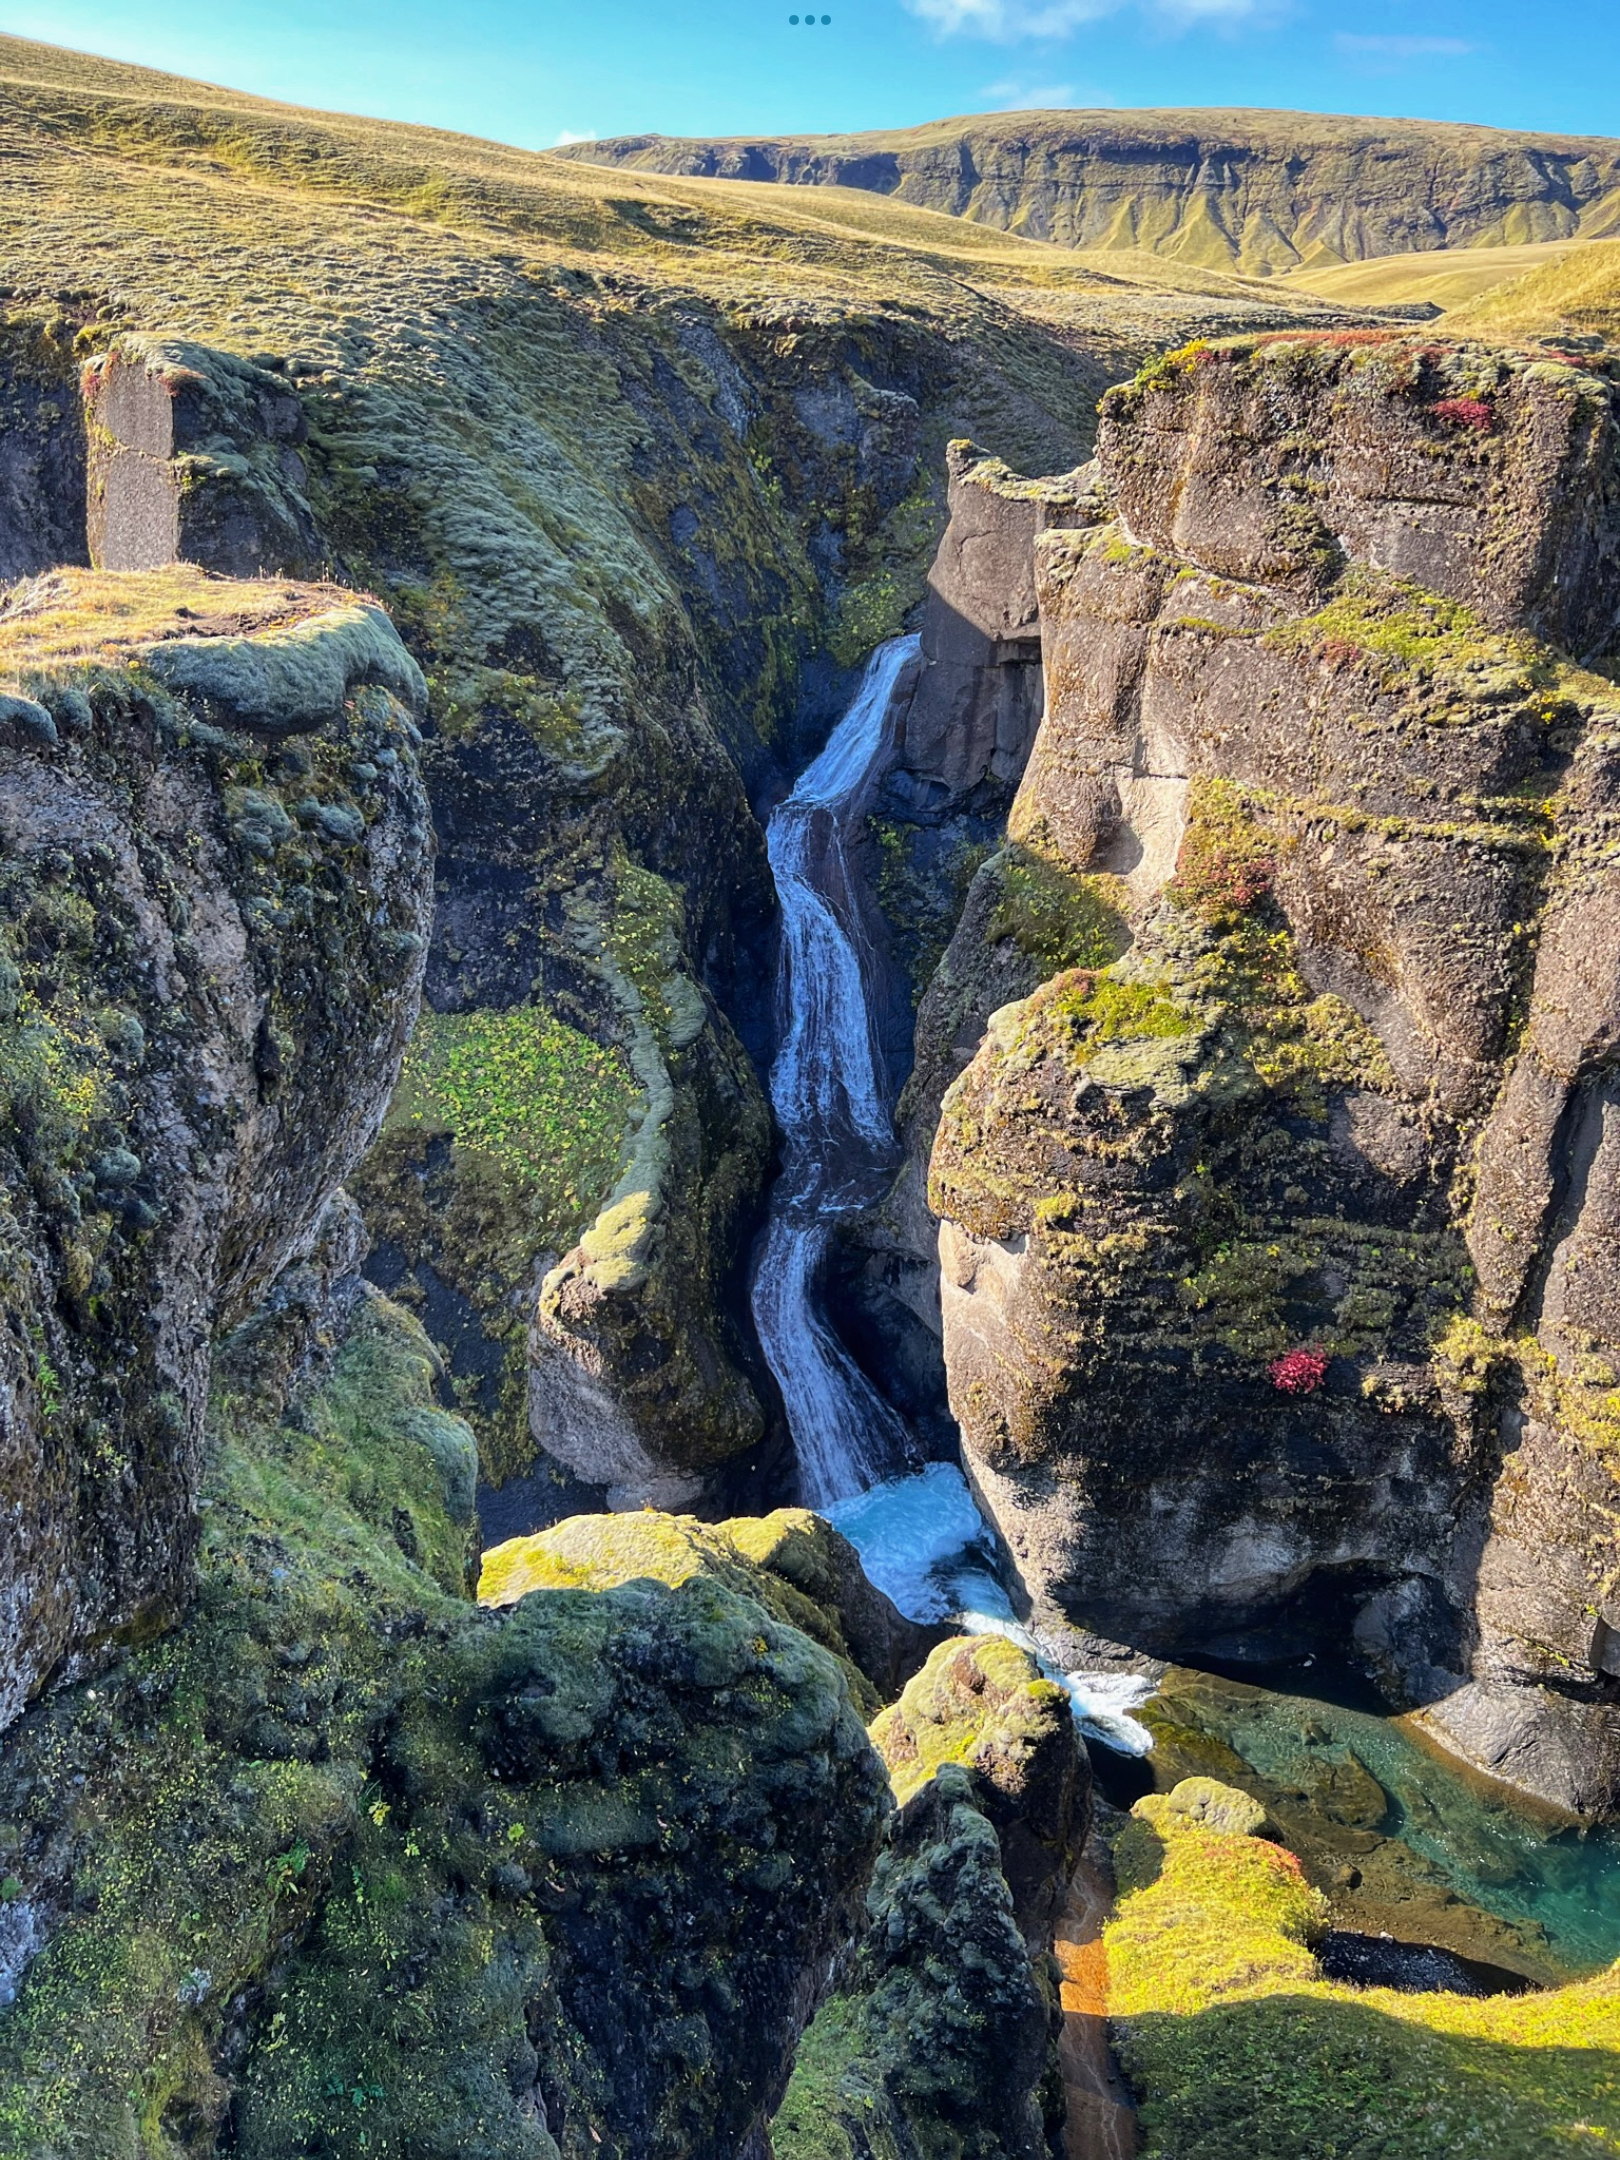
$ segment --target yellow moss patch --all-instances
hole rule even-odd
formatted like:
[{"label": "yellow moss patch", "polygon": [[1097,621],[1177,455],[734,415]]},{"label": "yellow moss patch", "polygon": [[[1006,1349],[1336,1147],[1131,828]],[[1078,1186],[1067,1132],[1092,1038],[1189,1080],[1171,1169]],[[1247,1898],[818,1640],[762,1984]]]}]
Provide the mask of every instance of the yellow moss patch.
[{"label": "yellow moss patch", "polygon": [[905,1804],[948,1762],[974,1768],[980,1757],[992,1752],[1001,1757],[1034,1746],[1057,1708],[1067,1709],[1063,1690],[1041,1676],[1033,1656],[1000,1636],[953,1638],[935,1649],[922,1669],[908,1684],[899,1701],[872,1724],[871,1739],[887,1763],[897,1802]]},{"label": "yellow moss patch", "polygon": [[705,1580],[758,1600],[771,1614],[806,1633],[841,1660],[862,1717],[872,1718],[881,1704],[874,1686],[853,1662],[838,1607],[838,1575],[829,1550],[837,1534],[806,1509],[781,1509],[764,1518],[743,1518],[715,1525],[645,1509],[633,1513],[573,1517],[540,1533],[508,1541],[485,1552],[477,1597],[485,1607],[508,1607],[534,1591],[564,1589],[608,1590],[629,1582],[652,1580],[674,1589]]},{"label": "yellow moss patch", "polygon": [[1322,1980],[1310,1947],[1326,1925],[1326,1908],[1292,1854],[1264,1840],[1209,1827],[1192,1808],[1176,1804],[1186,1787],[1138,1803],[1115,1845],[1122,1901],[1104,1936],[1111,2011],[1126,2064],[1141,2098],[1147,2153],[1183,2160],[1214,2160],[1241,2151],[1277,2160],[1477,2160],[1537,2160],[1560,2152],[1620,2152],[1620,1965],[1584,1983],[1542,1993],[1485,1999],[1358,1988]]}]

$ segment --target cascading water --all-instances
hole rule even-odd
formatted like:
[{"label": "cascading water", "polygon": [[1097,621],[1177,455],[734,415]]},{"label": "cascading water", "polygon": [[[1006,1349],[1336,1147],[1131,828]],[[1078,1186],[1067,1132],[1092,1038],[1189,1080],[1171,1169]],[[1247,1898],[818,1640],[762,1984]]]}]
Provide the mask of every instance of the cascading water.
[{"label": "cascading water", "polygon": [[[880,754],[895,686],[918,641],[901,638],[873,653],[853,702],[821,753],[771,818],[767,838],[784,923],[777,989],[780,1042],[770,1087],[783,1141],[783,1161],[755,1271],[751,1301],[762,1347],[783,1394],[805,1496],[855,1544],[867,1574],[910,1617],[1005,1635],[1031,1652],[1070,1696],[1081,1732],[1120,1754],[1146,1754],[1152,1736],[1133,1715],[1154,1685],[1130,1671],[1070,1672],[1016,1616],[997,1567],[994,1542],[960,1468],[940,1461],[908,1471],[906,1429],[835,1337],[819,1305],[819,1275],[838,1217],[875,1201],[899,1162],[890,1104],[874,1030],[866,945],[845,841]],[[1375,1773],[1389,1798],[1391,1835],[1414,1846],[1417,1871],[1436,1872],[1480,1908],[1544,1929],[1551,1949],[1577,1965],[1612,1956],[1620,1931],[1598,1908],[1613,1865],[1607,1840],[1555,1835],[1506,1804],[1484,1802],[1469,1781],[1385,1719],[1249,1688],[1218,1735],[1260,1774],[1296,1791],[1300,1748],[1344,1750]]]},{"label": "cascading water", "polygon": [[847,821],[882,746],[885,720],[900,672],[917,651],[917,638],[892,639],[872,654],[856,696],[826,745],[770,819],[766,838],[783,921],[777,995],[780,1045],[771,1076],[771,1097],[783,1138],[783,1160],[754,1277],[751,1305],[764,1354],[781,1388],[806,1502],[821,1509],[861,1491],[902,1465],[906,1437],[898,1419],[836,1339],[817,1307],[817,1284],[836,1216],[875,1200],[896,1162],[895,1134],[873,1030],[864,941],[853,900],[845,846]]},{"label": "cascading water", "polygon": [[899,1162],[891,1108],[874,1032],[866,946],[846,848],[848,826],[885,744],[885,724],[898,679],[920,642],[910,637],[889,641],[872,654],[854,699],[824,748],[770,818],[766,839],[783,921],[776,1005],[780,1045],[771,1075],[771,1095],[783,1142],[783,1159],[755,1269],[751,1306],[764,1355],[781,1389],[806,1501],[832,1518],[858,1548],[868,1575],[915,1619],[958,1617],[965,1628],[1006,1633],[1032,1651],[1068,1689],[1083,1730],[1128,1754],[1145,1750],[1149,1735],[1127,1713],[1151,1690],[1133,1675],[1064,1674],[1016,1619],[994,1567],[992,1541],[959,1469],[941,1462],[903,1476],[908,1437],[901,1421],[837,1340],[818,1305],[819,1277],[838,1215],[869,1206],[880,1194]]}]

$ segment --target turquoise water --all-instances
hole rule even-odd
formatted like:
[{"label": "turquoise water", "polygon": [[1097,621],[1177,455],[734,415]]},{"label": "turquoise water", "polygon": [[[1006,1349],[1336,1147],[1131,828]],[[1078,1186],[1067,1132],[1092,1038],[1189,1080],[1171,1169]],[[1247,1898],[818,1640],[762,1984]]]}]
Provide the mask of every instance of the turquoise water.
[{"label": "turquoise water", "polygon": [[[1166,1679],[1165,1705],[1178,1722],[1187,1715],[1242,1757],[1265,1783],[1330,1822],[1350,1820],[1411,1850],[1420,1876],[1538,1939],[1553,1959],[1573,1970],[1595,1970],[1620,1957],[1620,1830],[1574,1831],[1420,1744],[1396,1720],[1313,1698],[1177,1670]],[[955,1465],[935,1463],[913,1476],[888,1481],[825,1511],[859,1551],[868,1576],[911,1618],[1007,1633],[1041,1656],[1041,1646],[1017,1623],[997,1569],[995,1548],[966,1481]],[[1124,1755],[1146,1755],[1153,1739],[1131,1712],[1154,1692],[1150,1684],[1129,1673],[1065,1673],[1043,1658],[1046,1671],[1068,1688],[1084,1735]],[[1366,1784],[1363,1770],[1382,1788],[1384,1810]],[[1351,1815],[1340,1813],[1346,1788],[1357,1795]]]},{"label": "turquoise water", "polygon": [[[1360,1765],[1376,1779],[1388,1802],[1383,1819],[1367,1826],[1408,1846],[1459,1899],[1540,1936],[1555,1959],[1576,1970],[1596,1970],[1620,1958],[1620,1832],[1613,1826],[1582,1833],[1422,1745],[1397,1721],[1312,1698],[1227,1683],[1210,1683],[1197,1689],[1197,1716],[1274,1787],[1307,1797],[1330,1785],[1334,1764]],[[1168,1683],[1174,1697],[1186,1675]]]}]

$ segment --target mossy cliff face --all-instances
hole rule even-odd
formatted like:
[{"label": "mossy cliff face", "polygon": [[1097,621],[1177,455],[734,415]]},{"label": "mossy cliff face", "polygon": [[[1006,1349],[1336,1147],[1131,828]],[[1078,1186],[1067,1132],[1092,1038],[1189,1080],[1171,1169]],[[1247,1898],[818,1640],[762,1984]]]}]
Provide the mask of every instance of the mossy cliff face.
[{"label": "mossy cliff face", "polygon": [[71,1674],[172,1614],[190,1581],[211,1335],[243,1312],[303,1240],[378,1127],[419,999],[431,902],[430,835],[416,757],[421,679],[382,613],[333,588],[229,584],[187,570],[145,578],[66,570],[12,591],[0,623],[0,665],[11,687],[0,702],[0,986],[6,1126],[3,1215],[6,1513],[0,1720],[9,1720],[48,1673]]},{"label": "mossy cliff face", "polygon": [[[694,1563],[679,1529],[654,1516],[568,1525],[575,1552],[634,1530],[643,1547],[611,1580],[577,1566],[499,1612],[475,1607],[465,1587],[476,1455],[470,1428],[435,1403],[443,1368],[416,1322],[342,1272],[341,1256],[281,1278],[267,1307],[223,1347],[212,1420],[198,1601],[180,1626],[24,1715],[0,1760],[0,2152],[15,2160],[80,2148],[116,2160],[198,2160],[224,2149],[274,2160],[478,2153],[507,2160],[702,2160],[754,2150],[835,1951],[851,1927],[890,1803],[841,1659],[780,1616],[784,1600],[830,1635],[841,1623],[817,1598],[839,1567],[810,1518],[735,1525],[720,1564]],[[283,1375],[305,1375],[289,1406],[278,1404]],[[789,1572],[746,1561],[750,1541]]]},{"label": "mossy cliff face", "polygon": [[[1014,844],[1129,927],[1126,957],[1061,973],[999,1014],[945,1103],[933,1154],[949,1386],[974,1473],[1046,1622],[1173,1655],[1351,1648],[1477,1760],[1566,1806],[1604,1812],[1620,1801],[1620,1719],[1611,1667],[1608,1403],[1603,1110],[1610,1005],[1605,838],[1617,699],[1530,625],[1593,643],[1615,622],[1613,388],[1604,376],[1495,353],[1340,339],[1235,345],[1171,356],[1107,403],[1099,461],[1120,522],[1036,544],[1049,708],[1009,822]],[[963,924],[945,972],[971,972]]]},{"label": "mossy cliff face", "polygon": [[1061,2132],[1062,2100],[1052,2049],[1057,2000],[1047,1942],[1053,1904],[1085,1834],[1089,1783],[1066,1694],[1042,1678],[1027,1653],[996,1637],[942,1643],[871,1730],[901,1804],[867,1894],[865,1923],[833,1993],[806,2034],[770,2138],[778,2160],[1040,2160]]}]

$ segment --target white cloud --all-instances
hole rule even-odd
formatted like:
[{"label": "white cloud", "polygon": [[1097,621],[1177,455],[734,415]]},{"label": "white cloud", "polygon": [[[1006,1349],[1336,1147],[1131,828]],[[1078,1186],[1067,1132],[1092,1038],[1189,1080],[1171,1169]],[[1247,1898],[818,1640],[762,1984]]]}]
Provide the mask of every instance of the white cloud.
[{"label": "white cloud", "polygon": [[1333,41],[1340,51],[1350,55],[1379,59],[1403,60],[1430,57],[1461,57],[1481,50],[1478,45],[1470,41],[1450,37],[1393,35],[1385,36],[1338,33]]},{"label": "white cloud", "polygon": [[[945,35],[973,35],[1002,43],[1032,38],[1054,39],[1120,10],[1131,0],[904,0],[910,11]],[[1233,24],[1275,14],[1277,0],[1137,0],[1150,15],[1182,26],[1194,23]]]},{"label": "white cloud", "polygon": [[557,136],[551,147],[558,148],[576,144],[596,141],[598,137],[595,130],[581,132],[564,129]]},{"label": "white cloud", "polygon": [[[980,95],[990,102],[986,109],[1005,112],[1027,111],[1070,108],[1077,103],[1075,86],[1071,83],[1053,83],[1026,85],[1016,81],[1004,81],[985,86]],[[1089,105],[1112,102],[1091,97],[1085,102]]]}]

